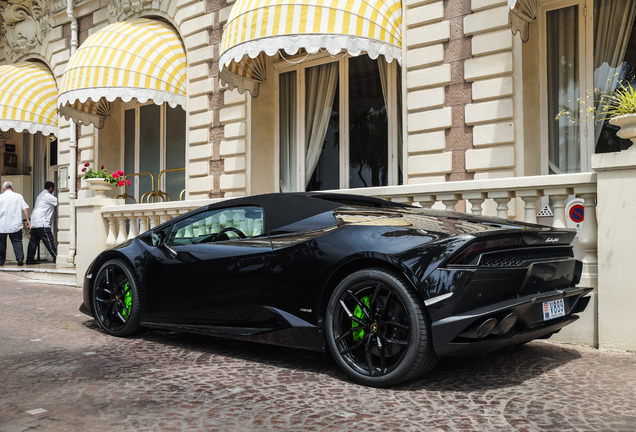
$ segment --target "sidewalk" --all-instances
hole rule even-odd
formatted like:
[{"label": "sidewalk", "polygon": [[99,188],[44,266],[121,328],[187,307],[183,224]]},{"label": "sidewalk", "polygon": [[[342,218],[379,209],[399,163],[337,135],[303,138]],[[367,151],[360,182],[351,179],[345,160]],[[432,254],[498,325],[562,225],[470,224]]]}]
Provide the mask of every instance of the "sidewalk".
[{"label": "sidewalk", "polygon": [[36,283],[14,273],[0,272],[0,431],[205,431],[500,431],[636,431],[636,355],[546,342],[533,342],[510,351],[469,359],[442,359],[427,378],[395,389],[374,389],[351,383],[326,356],[318,353],[162,331],[149,330],[133,338],[115,338],[102,333],[91,318],[78,312],[82,291],[74,287]]},{"label": "sidewalk", "polygon": [[53,284],[69,285],[71,286],[75,285],[76,277],[76,270],[73,268],[63,268],[57,267],[55,263],[48,261],[43,261],[38,264],[26,265],[18,266],[16,261],[6,261],[4,265],[0,267],[0,274],[5,273],[9,273],[19,275],[26,278],[47,282]]}]

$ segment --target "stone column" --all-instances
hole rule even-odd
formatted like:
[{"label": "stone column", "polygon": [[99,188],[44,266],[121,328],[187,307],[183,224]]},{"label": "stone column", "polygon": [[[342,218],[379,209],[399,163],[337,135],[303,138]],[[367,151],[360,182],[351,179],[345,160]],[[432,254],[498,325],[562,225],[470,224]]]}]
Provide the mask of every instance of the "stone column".
[{"label": "stone column", "polygon": [[77,226],[77,250],[75,262],[76,266],[76,279],[78,286],[82,285],[85,272],[92,261],[98,254],[106,248],[109,229],[107,221],[103,217],[101,211],[102,207],[113,205],[123,201],[112,198],[100,197],[92,197],[88,198],[79,198],[75,200],[75,206]]},{"label": "stone column", "polygon": [[592,156],[592,167],[597,173],[598,259],[598,304],[599,326],[599,346],[603,348],[636,351],[636,338],[634,334],[636,327],[636,284],[634,274],[634,264],[636,260],[636,224],[634,220],[636,213],[636,151],[629,150],[615,153],[597,154]]}]

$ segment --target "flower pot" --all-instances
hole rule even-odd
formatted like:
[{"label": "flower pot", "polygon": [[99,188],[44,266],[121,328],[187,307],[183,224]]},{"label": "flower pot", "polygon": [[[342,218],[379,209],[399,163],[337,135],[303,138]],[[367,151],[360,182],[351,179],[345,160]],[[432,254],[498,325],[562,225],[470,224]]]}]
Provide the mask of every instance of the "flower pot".
[{"label": "flower pot", "polygon": [[105,197],[106,192],[111,190],[115,187],[110,183],[105,181],[101,178],[90,178],[84,180],[88,185],[89,189],[93,190],[96,197]]},{"label": "flower pot", "polygon": [[610,123],[620,128],[617,134],[620,138],[627,139],[631,140],[633,144],[628,148],[627,151],[632,151],[636,150],[636,145],[634,145],[636,142],[636,114],[625,114],[620,116],[610,119]]}]

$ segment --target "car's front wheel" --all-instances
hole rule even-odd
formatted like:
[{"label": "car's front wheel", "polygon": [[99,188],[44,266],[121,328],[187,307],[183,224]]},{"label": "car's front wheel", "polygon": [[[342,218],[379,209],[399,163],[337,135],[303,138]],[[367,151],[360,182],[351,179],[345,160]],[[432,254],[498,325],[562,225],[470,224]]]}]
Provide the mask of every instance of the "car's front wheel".
[{"label": "car's front wheel", "polygon": [[107,333],[117,336],[125,336],[135,333],[139,328],[139,299],[137,283],[133,273],[128,265],[120,259],[113,259],[104,263],[98,271],[93,284],[93,305],[96,319],[100,325]]},{"label": "car's front wheel", "polygon": [[375,386],[384,386],[393,385],[419,377],[431,369],[437,360],[430,341],[429,323],[424,307],[413,290],[403,282],[397,274],[380,269],[368,269],[355,272],[343,279],[333,292],[328,304],[326,314],[326,334],[329,347],[340,368],[351,378],[366,385]]}]

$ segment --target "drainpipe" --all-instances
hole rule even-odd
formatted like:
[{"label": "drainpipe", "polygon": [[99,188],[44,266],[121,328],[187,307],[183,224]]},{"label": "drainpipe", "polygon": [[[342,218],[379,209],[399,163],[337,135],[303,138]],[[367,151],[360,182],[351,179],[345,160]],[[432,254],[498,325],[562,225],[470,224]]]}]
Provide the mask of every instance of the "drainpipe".
[{"label": "drainpipe", "polygon": [[[68,264],[74,265],[74,260],[76,252],[76,231],[77,233],[76,224],[75,199],[77,198],[77,130],[75,122],[71,118],[70,123],[69,146],[70,153],[69,180],[69,204],[70,208],[69,241],[69,253],[67,257]],[[78,22],[74,15],[74,0],[67,0],[67,16],[69,17],[71,26],[71,34],[70,57],[74,54],[78,47]]]}]

